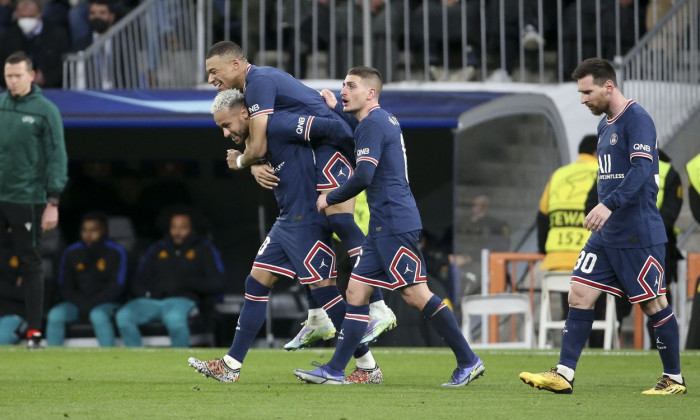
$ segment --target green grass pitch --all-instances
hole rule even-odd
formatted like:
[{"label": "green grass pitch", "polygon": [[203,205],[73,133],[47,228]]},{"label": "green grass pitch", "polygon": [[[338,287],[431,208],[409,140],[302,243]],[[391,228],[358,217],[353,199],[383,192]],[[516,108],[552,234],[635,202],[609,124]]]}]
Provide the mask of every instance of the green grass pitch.
[{"label": "green grass pitch", "polygon": [[653,386],[662,369],[657,353],[652,351],[585,351],[578,366],[576,382],[573,395],[557,395],[531,388],[517,379],[520,370],[543,371],[556,364],[559,353],[552,351],[478,351],[486,366],[486,375],[466,387],[446,389],[438,386],[448,379],[454,366],[453,356],[447,348],[376,348],[373,352],[384,373],[384,383],[380,385],[321,386],[302,383],[291,372],[296,368],[310,368],[310,361],[327,361],[332,353],[332,348],[315,348],[288,353],[278,349],[252,349],[248,355],[238,384],[222,384],[198,374],[186,364],[189,356],[206,359],[221,357],[227,349],[97,349],[51,348],[41,351],[30,352],[20,346],[0,347],[0,419],[94,419],[109,418],[132,419],[184,419],[188,418],[267,419],[314,418],[327,419],[409,419],[474,418],[478,419],[567,418],[695,418],[700,408],[700,352],[683,352],[682,367],[689,389],[689,394],[677,396],[642,396],[639,392]]}]

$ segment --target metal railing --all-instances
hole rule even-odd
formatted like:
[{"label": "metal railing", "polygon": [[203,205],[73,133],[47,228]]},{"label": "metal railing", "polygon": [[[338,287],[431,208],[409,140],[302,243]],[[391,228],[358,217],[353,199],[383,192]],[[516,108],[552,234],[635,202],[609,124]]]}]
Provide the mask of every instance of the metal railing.
[{"label": "metal railing", "polygon": [[[685,96],[684,80],[695,80],[689,70],[697,61],[697,36],[670,37],[669,33],[697,32],[697,0],[679,0],[669,13],[656,5],[661,0],[649,0],[649,10],[642,10],[641,0],[632,0],[624,5],[618,0],[385,0],[381,7],[373,11],[368,0],[148,0],[135,9],[83,52],[69,56],[65,62],[64,87],[81,89],[134,88],[190,88],[206,80],[203,57],[209,46],[220,40],[231,40],[242,45],[252,63],[280,67],[300,79],[342,78],[349,67],[356,65],[371,65],[380,69],[386,81],[514,81],[540,83],[559,83],[569,80],[570,71],[584,58],[597,56],[612,60],[622,55],[626,80],[653,80],[678,82],[677,91]],[[664,45],[665,58],[651,52],[658,42]],[[645,35],[646,27],[658,22],[667,29],[656,28]],[[639,46],[642,39],[647,47]]]},{"label": "metal railing", "polygon": [[698,56],[699,36],[700,27],[699,22],[700,0],[684,0],[676,3],[669,13],[664,16],[653,29],[646,34],[624,57],[617,60],[619,84],[626,97],[635,99],[649,112],[655,123],[659,145],[663,146],[698,109],[700,105],[700,60]]},{"label": "metal railing", "polygon": [[196,29],[196,13],[195,4],[190,0],[148,0],[141,4],[83,51],[68,56],[64,61],[64,88],[101,90],[110,89],[166,88],[191,88],[201,81],[197,72],[202,60],[197,54]]}]

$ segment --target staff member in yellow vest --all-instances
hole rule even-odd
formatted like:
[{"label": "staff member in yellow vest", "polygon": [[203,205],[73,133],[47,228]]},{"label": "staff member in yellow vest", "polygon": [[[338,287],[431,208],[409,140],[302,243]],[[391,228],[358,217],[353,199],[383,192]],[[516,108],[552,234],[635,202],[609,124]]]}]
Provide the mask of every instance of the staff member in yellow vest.
[{"label": "staff member in yellow vest", "polygon": [[[697,222],[700,223],[700,154],[688,162],[686,166],[689,181],[688,194],[688,199],[692,215]],[[700,276],[696,281],[696,286],[686,343],[686,349],[700,349]],[[687,279],[691,281],[694,279]]]},{"label": "staff member in yellow vest", "polygon": [[546,254],[539,269],[548,271],[561,270],[572,271],[581,250],[591,233],[583,227],[583,221],[585,217],[585,204],[590,190],[595,184],[598,168],[598,163],[596,157],[597,135],[586,135],[579,144],[579,157],[575,162],[561,167],[554,172],[545,188],[540,201],[538,217],[538,247],[540,252]]},{"label": "staff member in yellow vest", "polygon": [[[579,144],[579,155],[576,161],[557,169],[551,176],[541,196],[537,220],[539,252],[546,254],[539,270],[548,271],[572,271],[582,249],[591,233],[582,226],[587,212],[585,206],[590,190],[594,189],[598,170],[597,153],[597,135],[585,135]],[[565,318],[568,311],[567,294],[561,293],[561,309]],[[598,337],[594,334],[591,338],[591,342],[602,341],[602,337]]]}]

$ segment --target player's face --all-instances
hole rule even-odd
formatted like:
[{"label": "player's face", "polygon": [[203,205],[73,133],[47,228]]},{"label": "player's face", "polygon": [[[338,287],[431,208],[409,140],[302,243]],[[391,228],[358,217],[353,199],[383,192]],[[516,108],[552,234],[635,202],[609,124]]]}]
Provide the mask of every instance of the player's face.
[{"label": "player's face", "polygon": [[100,241],[104,234],[104,229],[101,223],[96,220],[86,220],[82,223],[80,233],[81,239],[85,244],[90,245]]},{"label": "player's face", "polygon": [[189,216],[185,215],[174,215],[171,219],[170,224],[169,231],[174,243],[177,245],[181,245],[189,234],[191,233],[191,222]]},{"label": "player's face", "polygon": [[27,70],[27,62],[23,61],[13,64],[5,64],[4,70],[4,74],[7,87],[11,95],[16,96],[26,96],[31,90],[31,84],[34,78],[35,72]]},{"label": "player's face", "polygon": [[249,121],[247,109],[244,107],[234,107],[234,109],[225,109],[214,113],[214,119],[217,125],[222,128],[224,137],[230,138],[238,145],[244,142],[249,136]]},{"label": "player's face", "polygon": [[609,102],[612,82],[609,81],[600,86],[595,83],[592,75],[588,75],[578,80],[578,90],[581,94],[581,103],[587,106],[595,116],[600,115],[606,112],[609,108]]},{"label": "player's face", "polygon": [[341,90],[341,99],[343,106],[343,111],[347,113],[357,112],[365,107],[370,91],[369,87],[365,84],[359,76],[355,75],[347,75],[343,83],[343,87]]},{"label": "player's face", "polygon": [[208,77],[208,83],[213,85],[220,91],[235,88],[243,91],[245,78],[244,69],[240,62],[236,59],[225,58],[221,56],[217,55],[206,60],[205,64]]}]

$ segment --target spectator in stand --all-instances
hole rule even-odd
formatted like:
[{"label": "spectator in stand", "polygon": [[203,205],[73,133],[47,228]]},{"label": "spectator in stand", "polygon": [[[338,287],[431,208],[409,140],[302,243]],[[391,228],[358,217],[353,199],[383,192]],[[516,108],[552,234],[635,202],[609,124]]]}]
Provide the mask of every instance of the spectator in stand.
[{"label": "spectator in stand", "polygon": [[[567,80],[578,64],[578,29],[580,25],[582,59],[599,55],[605,59],[612,60],[617,53],[616,48],[616,33],[619,29],[620,39],[620,55],[624,55],[635,43],[635,15],[634,0],[601,0],[600,5],[600,34],[595,29],[597,17],[596,2],[592,1],[586,1],[564,0],[562,20],[563,32],[563,80]],[[645,19],[648,0],[638,0],[639,37],[643,36],[645,29]],[[616,1],[619,1],[619,25],[616,19]],[[597,37],[601,37],[601,53],[597,52]]]},{"label": "spectator in stand", "polygon": [[[116,21],[116,14],[112,0],[89,0],[88,21],[91,32],[80,38],[73,38],[73,46],[75,50],[83,50],[101,37]],[[108,48],[105,44],[105,50]]]},{"label": "spectator in stand", "polygon": [[12,23],[12,15],[14,11],[14,8],[12,0],[0,0],[0,39],[2,39],[6,30]]},{"label": "spectator in stand", "polygon": [[63,252],[58,274],[57,289],[61,302],[54,306],[48,313],[46,333],[48,345],[58,346],[63,344],[66,331],[66,324],[83,319],[89,319],[93,327],[100,346],[115,346],[115,333],[112,321],[113,316],[123,296],[126,284],[127,268],[127,258],[125,250],[119,245],[107,239],[107,216],[101,212],[89,212],[83,216],[80,232],[81,240],[71,245]]},{"label": "spectator in stand", "polygon": [[[378,69],[387,78],[389,74],[388,69],[389,57],[391,61],[392,70],[397,69],[399,47],[398,43],[399,35],[402,31],[397,28],[403,28],[404,2],[391,1],[390,6],[390,26],[392,30],[390,36],[390,50],[388,55],[386,50],[387,34],[387,6],[384,0],[370,0],[369,4],[371,18],[372,66]],[[363,55],[364,51],[363,42],[363,14],[364,0],[348,0],[347,3],[336,6],[336,34],[338,41],[337,48],[339,64],[338,68],[343,69],[364,64]]]},{"label": "spectator in stand", "polygon": [[[462,68],[462,3],[458,0],[429,0],[427,3],[429,60],[431,76],[436,80],[441,81],[445,80],[444,69],[438,66],[442,66],[443,42],[443,26],[447,24],[447,38],[451,55],[448,59],[452,67]],[[470,80],[475,76],[475,68],[479,63],[479,59],[481,48],[480,0],[466,0],[467,35],[467,69],[465,74],[460,72],[449,74],[448,78],[453,81]],[[424,24],[424,8],[422,2],[412,8],[410,31],[411,44],[416,48],[417,60],[422,61],[425,53]],[[447,22],[443,22],[443,5],[447,13]],[[402,32],[403,28],[394,29]]]},{"label": "spectator in stand", "polygon": [[167,329],[174,347],[189,347],[190,333],[187,319],[198,310],[205,311],[204,304],[224,290],[224,271],[219,252],[211,242],[196,233],[195,222],[192,211],[186,208],[177,208],[170,211],[168,234],[165,238],[153,244],[142,259],[133,282],[134,299],[128,302],[117,312],[116,321],[121,337],[125,345],[130,347],[141,346],[141,335],[138,326],[155,321],[161,321]]},{"label": "spectator in stand", "polygon": [[0,345],[9,345],[18,343],[23,334],[26,324],[24,317],[25,309],[24,297],[22,287],[22,280],[18,269],[19,265],[19,261],[17,257],[13,252],[11,243],[8,237],[3,237],[2,245],[0,243]]},{"label": "spectator in stand", "polygon": [[35,73],[34,83],[42,87],[53,88],[62,86],[62,56],[71,50],[68,32],[65,28],[43,20],[41,14],[41,7],[38,0],[19,0],[16,7],[17,22],[8,28],[0,42],[0,61],[4,62],[9,55],[17,51],[24,51],[34,63]]}]

